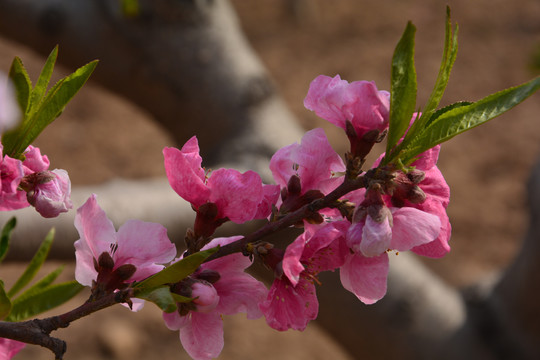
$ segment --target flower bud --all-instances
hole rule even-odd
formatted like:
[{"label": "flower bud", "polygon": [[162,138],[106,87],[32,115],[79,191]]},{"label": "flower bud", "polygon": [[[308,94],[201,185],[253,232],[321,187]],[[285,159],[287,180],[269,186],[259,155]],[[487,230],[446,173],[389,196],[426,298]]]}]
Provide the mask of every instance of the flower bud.
[{"label": "flower bud", "polygon": [[61,169],[54,170],[35,173],[28,176],[33,176],[32,185],[28,189],[28,183],[25,185],[27,193],[27,200],[43,217],[48,218],[56,217],[62,212],[66,212],[73,207],[70,197],[71,186],[69,177],[66,171]]},{"label": "flower bud", "polygon": [[209,283],[203,281],[199,282],[195,282],[192,286],[192,297],[195,298],[193,301],[197,306],[197,311],[202,313],[206,313],[210,312],[215,309],[219,301],[219,296],[215,288]]}]

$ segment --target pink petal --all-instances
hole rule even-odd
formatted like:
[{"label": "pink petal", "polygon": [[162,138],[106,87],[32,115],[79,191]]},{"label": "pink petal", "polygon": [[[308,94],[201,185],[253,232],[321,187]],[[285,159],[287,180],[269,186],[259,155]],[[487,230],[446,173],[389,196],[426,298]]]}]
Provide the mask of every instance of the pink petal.
[{"label": "pink petal", "polygon": [[224,345],[223,332],[223,322],[219,314],[213,313],[208,314],[195,312],[190,312],[187,316],[191,317],[190,321],[186,321],[185,326],[180,329],[180,340],[187,353],[195,360],[209,360],[218,357],[222,350]]},{"label": "pink petal", "polygon": [[291,328],[297,330],[304,330],[310,320],[314,320],[317,316],[318,312],[318,301],[315,291],[315,286],[310,282],[302,278],[295,288],[287,279],[282,280],[276,279],[273,284],[266,300],[260,303],[260,308],[264,315],[269,326],[279,331],[285,331]]},{"label": "pink petal", "polygon": [[263,201],[263,194],[262,181],[259,175],[252,171],[241,173],[233,169],[219,169],[214,171],[208,181],[208,187],[211,191],[210,201],[215,203],[218,207],[220,213],[219,217],[227,217],[232,221],[236,223],[243,223],[253,219],[258,209],[258,205]]},{"label": "pink petal", "polygon": [[94,193],[77,211],[75,218],[75,226],[78,231],[80,238],[74,244],[76,250],[75,253],[77,261],[75,275],[78,282],[84,285],[90,286],[92,281],[97,275],[93,265],[93,258],[97,259],[101,253],[110,251],[111,245],[116,243],[116,232],[112,223],[107,217],[105,213],[97,204],[96,195]]},{"label": "pink petal", "polygon": [[269,167],[272,173],[275,182],[282,188],[286,187],[289,180],[291,176],[295,175],[297,171],[291,155],[300,145],[298,143],[294,143],[277,150],[275,154],[271,158]]},{"label": "pink petal", "polygon": [[5,338],[0,338],[0,360],[9,360],[14,356],[27,345],[25,343],[14,340]]},{"label": "pink petal", "polygon": [[115,262],[115,268],[124,264],[131,264],[136,266],[137,270],[130,280],[139,281],[157,272],[163,268],[162,264],[172,261],[176,255],[176,247],[168,238],[166,228],[159,224],[134,220],[127,220],[120,228],[118,232],[118,247],[116,251],[113,255]]},{"label": "pink petal", "polygon": [[389,107],[389,94],[385,91],[378,91],[374,82],[364,81],[354,81],[346,88],[346,94],[347,98],[346,102],[343,106],[343,111],[346,115],[347,119],[351,121],[359,136],[370,130],[375,129],[381,131],[388,127]]},{"label": "pink petal", "polygon": [[[317,226],[317,231],[310,236],[307,241],[302,256],[302,258],[306,264],[307,269],[310,274],[315,275],[324,271],[331,271],[344,265],[346,255],[350,253],[345,241],[345,235],[349,226],[348,221],[337,221],[335,222],[327,223],[321,226]],[[306,229],[315,226],[307,224]]]},{"label": "pink petal", "polygon": [[[450,197],[450,189],[443,176],[439,169],[435,166],[425,172],[426,177],[419,185],[426,195],[426,199],[436,200],[440,202],[445,208],[448,206]],[[418,207],[421,208],[422,204]]]},{"label": "pink petal", "polygon": [[450,250],[449,242],[451,234],[451,226],[445,207],[436,201],[431,201],[427,200],[422,204],[422,210],[438,216],[441,223],[440,231],[438,237],[432,242],[414,247],[412,251],[420,255],[433,258],[440,258],[446,255]]},{"label": "pink petal", "polygon": [[307,132],[303,137],[300,146],[292,154],[292,161],[296,164],[300,165],[298,171],[301,181],[303,194],[308,190],[315,189],[321,190],[324,194],[330,192],[334,188],[326,189],[320,189],[320,183],[326,181],[331,178],[333,173],[345,171],[345,166],[340,156],[332,148],[322,128],[317,128]]},{"label": "pink petal", "polygon": [[256,214],[254,215],[254,219],[262,219],[266,218],[270,215],[272,210],[272,206],[276,204],[279,198],[280,194],[280,187],[277,185],[263,185],[263,197],[262,201],[258,205]]},{"label": "pink petal", "polygon": [[418,156],[417,160],[410,165],[419,170],[426,171],[430,169],[435,166],[438,160],[439,155],[440,151],[440,144],[422,153]]},{"label": "pink petal", "polygon": [[391,208],[393,218],[392,239],[390,248],[399,251],[406,251],[411,249],[416,246],[431,242],[438,237],[441,227],[441,222],[438,216],[410,207],[405,207],[401,208]]},{"label": "pink petal", "polygon": [[344,93],[349,84],[346,80],[342,80],[338,74],[333,78],[324,75],[320,75],[311,82],[306,98],[304,100],[304,106],[308,109],[313,111],[320,117],[344,129],[345,129],[346,114],[343,113],[342,109],[344,102]]},{"label": "pink petal", "polygon": [[346,239],[347,246],[355,252],[361,252],[360,243],[361,245],[362,239],[363,229],[366,222],[362,221],[355,223],[351,224],[347,232]]},{"label": "pink petal", "polygon": [[224,273],[220,272],[221,278],[214,285],[219,296],[220,300],[217,306],[216,311],[221,314],[227,315],[231,315],[239,313],[246,313],[248,319],[255,319],[262,316],[258,304],[266,298],[268,291],[264,284],[251,276],[243,272],[234,274],[230,273]]},{"label": "pink petal", "polygon": [[48,173],[55,177],[53,180],[37,185],[34,190],[34,195],[28,199],[36,209],[43,217],[48,218],[57,217],[61,212],[66,212],[73,207],[70,196],[71,192],[71,183],[67,172],[62,169],[56,169]]},{"label": "pink petal", "polygon": [[293,286],[296,286],[300,278],[300,274],[305,270],[304,265],[299,261],[302,257],[306,242],[306,238],[307,236],[305,231],[291,243],[287,246],[282,263],[283,273],[290,281]]},{"label": "pink petal", "polygon": [[363,255],[368,257],[377,256],[383,253],[390,248],[392,237],[392,229],[389,222],[389,218],[385,217],[381,223],[374,221],[370,216],[366,216],[365,224],[362,230],[362,239],[360,245],[360,249]]},{"label": "pink petal", "polygon": [[386,294],[387,284],[387,279],[389,266],[388,255],[385,253],[376,257],[366,257],[358,253],[348,255],[346,262],[340,270],[340,276],[342,284],[344,288],[356,295],[359,300],[366,304],[373,304],[382,298]]},{"label": "pink petal", "polygon": [[164,312],[163,311],[162,316],[166,325],[168,329],[173,330],[178,330],[182,328],[183,327],[185,327],[188,322],[191,321],[191,317],[189,315],[187,316],[180,316],[178,312],[174,311],[170,313],[166,313]]},{"label": "pink petal", "polygon": [[202,159],[199,155],[197,139],[193,137],[185,144],[181,151],[175,148],[171,148],[167,147],[163,149],[165,169],[170,184],[174,191],[184,199],[192,204],[197,208],[208,200],[211,191],[205,186],[205,173],[201,166]]},{"label": "pink petal", "polygon": [[23,161],[23,165],[25,168],[25,175],[30,173],[44,171],[48,170],[50,163],[49,158],[45,155],[41,155],[40,149],[31,145],[29,145],[24,154],[26,159]]}]

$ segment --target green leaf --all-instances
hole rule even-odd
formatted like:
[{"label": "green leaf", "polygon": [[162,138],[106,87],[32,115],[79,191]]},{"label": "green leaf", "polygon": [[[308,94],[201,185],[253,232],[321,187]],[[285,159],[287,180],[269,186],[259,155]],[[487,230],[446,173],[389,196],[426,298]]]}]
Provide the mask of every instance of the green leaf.
[{"label": "green leaf", "polygon": [[6,255],[9,247],[9,243],[11,238],[12,232],[14,229],[16,225],[16,218],[12,217],[4,226],[1,233],[0,238],[0,264]]},{"label": "green leaf", "polygon": [[64,303],[72,298],[82,290],[85,287],[75,281],[71,281],[42,288],[35,292],[24,296],[20,296],[14,300],[11,312],[5,321],[21,321],[27,319],[54,308]]},{"label": "green leaf", "polygon": [[30,94],[30,98],[29,105],[26,112],[29,113],[33,112],[34,108],[38,107],[46,92],[51,78],[56,61],[58,53],[58,45],[52,51],[47,59],[34,88]]},{"label": "green leaf", "polygon": [[439,104],[443,96],[445,90],[448,83],[451,71],[457,55],[458,47],[457,36],[458,30],[457,25],[455,33],[453,32],[450,14],[450,8],[447,6],[447,12],[445,34],[445,42],[442,61],[434,88],[425,106],[419,119],[415,121],[409,130],[406,138],[403,142],[403,147],[406,147],[408,140],[412,139],[419,132],[423,129],[428,121],[432,116]]},{"label": "green leaf", "polygon": [[9,291],[7,296],[12,297],[29,283],[34,277],[47,257],[53,241],[54,240],[55,230],[56,229],[52,228],[45,238],[40,247],[30,262],[28,266],[24,272]]},{"label": "green leaf", "polygon": [[[182,280],[194,272],[209,256],[218,251],[219,247],[214,248],[192,254],[185,258],[167,267],[161,271],[142,281],[134,285],[134,288],[145,292],[156,288],[166,284],[173,284]],[[138,297],[136,292],[134,297]]]},{"label": "green leaf", "polygon": [[433,117],[426,128],[410,141],[410,144],[404,149],[400,158],[405,165],[409,164],[416,156],[429,149],[439,144],[448,140],[457,135],[484,123],[496,117],[509,110],[523,101],[540,88],[540,76],[526,83],[498,92],[474,103],[458,106],[454,106],[447,111],[442,111],[438,117]]},{"label": "green leaf", "polygon": [[389,129],[387,143],[387,154],[397,144],[409,126],[413,114],[415,110],[417,89],[416,74],[414,62],[414,40],[416,28],[410,21],[396,47],[392,61],[391,84],[390,112],[389,119]]},{"label": "green leaf", "polygon": [[14,85],[16,94],[16,98],[23,113],[25,113],[28,107],[29,96],[32,89],[32,84],[29,77],[28,73],[25,68],[20,58],[15,57],[11,65],[9,73],[9,77]]},{"label": "green leaf", "polygon": [[11,310],[12,306],[11,302],[5,291],[3,281],[0,280],[0,320],[2,320],[6,318],[9,314]]},{"label": "green leaf", "polygon": [[171,294],[174,299],[176,303],[188,303],[194,300],[194,298],[187,297],[183,296],[180,295],[175,293],[171,293]]},{"label": "green leaf", "polygon": [[26,114],[25,118],[19,127],[4,134],[2,138],[2,142],[4,146],[4,153],[14,158],[20,158],[25,149],[30,145],[45,128],[61,114],[67,104],[86,82],[97,65],[97,61],[94,61],[78,69],[72,74],[62,79],[54,85],[37,107],[33,108],[31,112]]},{"label": "green leaf", "polygon": [[159,308],[165,312],[170,313],[178,309],[177,308],[176,301],[172,295],[168,286],[163,286],[155,289],[149,292],[140,292],[136,294],[136,297],[142,299],[150,301],[156,304]]},{"label": "green leaf", "polygon": [[30,287],[26,290],[20,295],[21,297],[25,296],[29,296],[40,291],[41,291],[41,289],[45,288],[54,282],[54,281],[60,274],[63,270],[65,266],[60,266],[52,272],[47,275]]}]

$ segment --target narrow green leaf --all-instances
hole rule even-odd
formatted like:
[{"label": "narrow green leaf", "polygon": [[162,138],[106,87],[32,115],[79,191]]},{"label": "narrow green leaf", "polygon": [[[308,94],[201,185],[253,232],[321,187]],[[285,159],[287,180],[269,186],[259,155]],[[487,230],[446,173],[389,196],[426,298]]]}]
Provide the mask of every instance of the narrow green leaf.
[{"label": "narrow green leaf", "polygon": [[8,250],[12,232],[14,229],[16,225],[16,218],[12,217],[4,226],[1,233],[0,238],[0,264],[6,255]]},{"label": "narrow green leaf", "polygon": [[406,138],[403,142],[403,147],[406,147],[409,140],[416,136],[416,134],[424,128],[427,122],[432,116],[439,104],[442,98],[449,80],[450,74],[457,55],[458,47],[457,36],[458,30],[457,25],[455,33],[453,32],[450,14],[450,8],[447,6],[447,12],[445,34],[445,41],[443,55],[439,71],[434,88],[425,106],[419,119],[415,121],[409,130]]},{"label": "narrow green leaf", "polygon": [[149,292],[140,292],[136,294],[136,297],[142,299],[150,301],[157,305],[159,308],[165,312],[170,313],[177,310],[176,300],[173,297],[168,286],[163,286],[155,289]]},{"label": "narrow green leaf", "polygon": [[16,94],[16,98],[23,113],[25,113],[27,108],[30,94],[32,88],[32,84],[29,77],[28,73],[23,64],[20,58],[15,57],[11,65],[9,73],[9,77],[14,85]]},{"label": "narrow green leaf", "polygon": [[397,144],[407,129],[416,106],[416,97],[417,89],[416,74],[414,62],[414,40],[416,28],[410,21],[396,47],[392,61],[391,84],[391,90],[389,128],[387,143],[387,154]]},{"label": "narrow green leaf", "polygon": [[5,291],[3,281],[0,280],[0,320],[2,320],[6,318],[9,314],[11,310],[12,306],[11,302]]},{"label": "narrow green leaf", "polygon": [[207,250],[198,252],[187,257],[167,267],[161,271],[146,279],[136,284],[133,286],[141,291],[147,291],[161,286],[167,284],[173,284],[182,280],[195,271],[204,261],[207,258],[214,253],[217,252],[219,247],[209,249]]},{"label": "narrow green leaf", "polygon": [[97,61],[94,61],[78,69],[70,75],[62,79],[54,85],[36,109],[32,109],[32,111],[19,127],[14,130],[6,132],[2,139],[5,154],[18,159],[25,150],[49,124],[55,120],[61,113],[67,104],[86,82],[97,65]]},{"label": "narrow green leaf", "polygon": [[72,298],[82,290],[85,287],[75,281],[68,282],[52,285],[41,289],[26,296],[20,296],[13,301],[11,312],[5,321],[21,321],[27,319],[54,308],[64,303]]},{"label": "narrow green leaf", "polygon": [[50,273],[34,284],[22,293],[21,293],[20,297],[24,297],[31,296],[45,288],[54,282],[54,281],[60,274],[63,270],[65,266],[60,266],[52,272]]},{"label": "narrow green leaf", "polygon": [[523,101],[540,88],[540,76],[526,83],[492,94],[483,99],[471,104],[454,107],[447,111],[441,113],[437,118],[433,118],[425,129],[416,136],[404,150],[400,158],[405,166],[409,163],[419,154],[465,131],[469,130],[490,120],[509,110]]},{"label": "narrow green leaf", "polygon": [[9,291],[7,296],[12,297],[28,284],[34,277],[47,257],[53,241],[54,240],[55,230],[56,229],[52,228],[45,238],[40,247],[30,262],[28,266],[24,272]]},{"label": "narrow green leaf", "polygon": [[47,90],[53,71],[56,61],[58,53],[58,45],[52,51],[47,59],[33,90],[31,91],[29,105],[26,112],[31,114],[38,107],[44,96]]}]

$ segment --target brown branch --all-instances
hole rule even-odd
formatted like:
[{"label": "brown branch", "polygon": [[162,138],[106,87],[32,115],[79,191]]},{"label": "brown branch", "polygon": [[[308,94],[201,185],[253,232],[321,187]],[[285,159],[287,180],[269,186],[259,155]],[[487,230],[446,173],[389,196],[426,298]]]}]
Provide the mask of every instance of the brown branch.
[{"label": "brown branch", "polygon": [[43,319],[36,319],[20,322],[10,322],[0,321],[0,337],[11,339],[30,344],[38,345],[49,349],[54,353],[56,359],[62,359],[66,349],[66,344],[63,340],[50,336],[51,332],[58,329],[67,327],[74,321],[98,311],[116,304],[126,302],[132,297],[132,289],[127,289],[112,293],[93,301],[88,301],[76,308],[63,314]]},{"label": "brown branch", "polygon": [[364,187],[366,183],[366,175],[353,180],[347,179],[337,188],[323,198],[315,200],[312,202],[291,213],[279,220],[274,222],[270,222],[256,231],[236,241],[221,247],[216,253],[209,257],[206,261],[210,261],[218,258],[238,252],[243,252],[248,244],[262,239],[265,237],[296,224],[316,212],[324,208],[333,207],[338,199],[352,191]]}]

